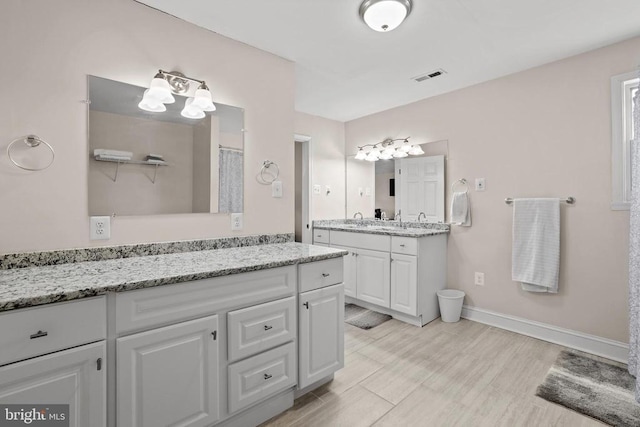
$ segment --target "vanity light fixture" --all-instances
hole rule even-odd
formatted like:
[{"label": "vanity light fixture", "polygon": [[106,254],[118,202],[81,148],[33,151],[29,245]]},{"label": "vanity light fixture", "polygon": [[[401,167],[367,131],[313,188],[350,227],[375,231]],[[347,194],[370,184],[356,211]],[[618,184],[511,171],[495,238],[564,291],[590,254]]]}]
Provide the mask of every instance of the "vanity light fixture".
[{"label": "vanity light fixture", "polygon": [[149,88],[144,93],[143,98],[137,106],[145,111],[156,112],[162,112],[166,111],[165,104],[175,103],[175,99],[172,94],[183,94],[189,92],[190,81],[196,82],[200,84],[196,90],[194,96],[186,99],[185,106],[181,112],[181,116],[192,119],[200,119],[205,117],[205,111],[215,111],[216,107],[212,101],[212,94],[204,81],[189,77],[179,72],[173,71],[169,72],[160,69],[151,82]]},{"label": "vanity light fixture", "polygon": [[379,32],[388,32],[398,27],[410,13],[412,8],[412,0],[365,0],[360,6],[359,13],[364,22],[372,29]]},{"label": "vanity light fixture", "polygon": [[[410,155],[418,155],[425,154],[419,144],[413,145],[408,141],[410,137],[405,138],[393,139],[388,138],[379,143],[362,145],[358,147],[358,151],[354,158],[357,160],[364,160],[372,162],[380,160],[390,160],[396,158],[402,158],[407,157]],[[371,149],[367,149],[367,147],[372,147]]]}]

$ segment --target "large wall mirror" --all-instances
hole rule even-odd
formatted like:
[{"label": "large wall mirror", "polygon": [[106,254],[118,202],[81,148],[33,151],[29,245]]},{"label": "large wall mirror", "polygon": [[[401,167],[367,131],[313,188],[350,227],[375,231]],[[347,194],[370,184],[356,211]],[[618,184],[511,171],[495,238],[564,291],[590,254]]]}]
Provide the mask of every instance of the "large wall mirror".
[{"label": "large wall mirror", "polygon": [[[444,165],[449,153],[448,140],[443,140],[420,144],[425,154],[405,158],[411,162],[421,158],[426,161],[433,160],[434,165],[433,172],[438,175],[437,180],[443,182],[435,184],[433,179],[429,178],[429,185],[421,186],[419,181],[409,179],[403,188],[403,181],[397,177],[397,170],[402,159],[394,160],[382,160],[371,162],[354,159],[354,155],[348,155],[346,176],[347,182],[347,218],[351,218],[355,212],[361,212],[365,218],[374,218],[376,208],[383,212],[388,219],[394,219],[395,213],[401,210],[400,202],[403,194],[405,202],[419,201],[421,196],[428,195],[425,199],[426,205],[416,204],[417,212],[412,212],[409,206],[404,208],[405,213],[401,215],[403,220],[416,220],[419,211],[425,211],[429,222],[444,222],[446,189],[444,185]],[[425,168],[425,171],[430,172],[432,168]]]},{"label": "large wall mirror", "polygon": [[216,110],[205,114],[205,118],[193,119],[180,116],[187,97],[174,95],[175,103],[167,104],[165,112],[150,112],[137,108],[146,88],[89,75],[88,80],[89,108],[88,119],[89,171],[88,184],[89,215],[135,215],[243,212],[243,183],[244,109],[215,102]]}]

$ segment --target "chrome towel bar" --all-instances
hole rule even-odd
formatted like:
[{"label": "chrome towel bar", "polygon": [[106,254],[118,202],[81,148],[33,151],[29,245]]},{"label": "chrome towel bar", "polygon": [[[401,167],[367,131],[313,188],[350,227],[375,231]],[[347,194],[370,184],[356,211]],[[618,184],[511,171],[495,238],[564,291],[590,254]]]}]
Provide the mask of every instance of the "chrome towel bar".
[{"label": "chrome towel bar", "polygon": [[[561,202],[564,202],[568,204],[574,204],[576,200],[574,197],[570,196],[564,199],[560,199]],[[514,199],[512,198],[505,198],[505,200],[504,200],[506,204],[512,204]]]}]

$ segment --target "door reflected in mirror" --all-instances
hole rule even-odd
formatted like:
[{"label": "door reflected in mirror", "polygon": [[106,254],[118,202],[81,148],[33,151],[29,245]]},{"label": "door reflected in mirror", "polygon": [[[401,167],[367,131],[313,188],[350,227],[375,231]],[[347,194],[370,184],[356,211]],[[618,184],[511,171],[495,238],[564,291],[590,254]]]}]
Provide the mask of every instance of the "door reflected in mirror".
[{"label": "door reflected in mirror", "polygon": [[216,110],[199,119],[190,119],[180,115],[187,97],[175,95],[175,103],[167,104],[165,112],[150,112],[137,108],[146,88],[89,75],[88,80],[89,103],[88,122],[89,173],[88,180],[89,215],[144,215],[198,213],[230,213],[243,212],[244,109],[215,102]]}]

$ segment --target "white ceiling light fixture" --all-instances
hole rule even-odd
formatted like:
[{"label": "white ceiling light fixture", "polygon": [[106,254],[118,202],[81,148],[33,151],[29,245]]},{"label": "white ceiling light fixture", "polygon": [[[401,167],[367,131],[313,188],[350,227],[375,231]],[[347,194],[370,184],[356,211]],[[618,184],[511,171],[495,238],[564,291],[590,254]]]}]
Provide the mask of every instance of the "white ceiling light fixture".
[{"label": "white ceiling light fixture", "polygon": [[402,158],[411,155],[422,155],[424,152],[419,144],[413,145],[408,141],[410,137],[405,138],[394,139],[388,138],[381,142],[372,144],[368,144],[358,147],[358,151],[354,158],[357,160],[364,160],[372,162],[380,160],[390,160],[396,158]]},{"label": "white ceiling light fixture", "polygon": [[359,13],[364,22],[372,29],[379,32],[388,32],[398,27],[406,18],[410,13],[412,8],[412,4],[411,0],[366,0],[360,5]]}]

